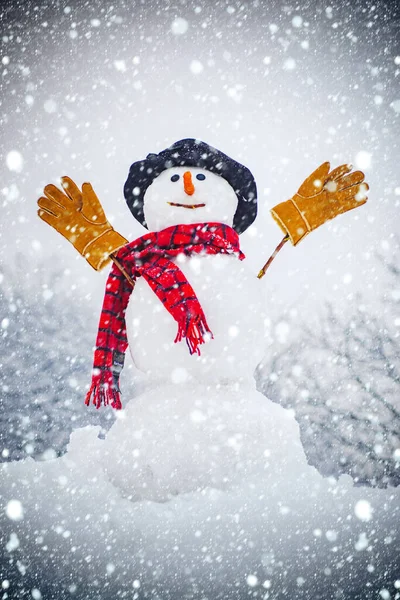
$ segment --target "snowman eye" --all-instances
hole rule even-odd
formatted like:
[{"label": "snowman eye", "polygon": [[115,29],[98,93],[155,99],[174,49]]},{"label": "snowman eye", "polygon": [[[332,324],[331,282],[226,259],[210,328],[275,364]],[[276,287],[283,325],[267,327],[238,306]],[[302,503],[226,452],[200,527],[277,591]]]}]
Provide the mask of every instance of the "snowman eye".
[{"label": "snowman eye", "polygon": [[196,175],[196,178],[201,181],[205,180],[206,178],[206,176],[204,174],[200,173]]},{"label": "snowman eye", "polygon": [[180,178],[181,177],[177,174],[176,174],[172,176],[171,179],[172,182],[177,182]]}]

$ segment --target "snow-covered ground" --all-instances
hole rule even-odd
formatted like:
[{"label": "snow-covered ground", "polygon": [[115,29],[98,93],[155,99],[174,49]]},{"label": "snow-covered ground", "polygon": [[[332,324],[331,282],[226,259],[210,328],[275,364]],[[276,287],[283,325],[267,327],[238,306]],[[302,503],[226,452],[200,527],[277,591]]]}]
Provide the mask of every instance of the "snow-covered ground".
[{"label": "snow-covered ground", "polygon": [[151,389],[129,403],[104,440],[98,439],[99,427],[88,427],[73,432],[66,456],[45,462],[26,460],[1,466],[1,511],[2,551],[6,550],[10,561],[3,561],[3,576],[11,598],[18,597],[12,574],[16,567],[25,571],[24,586],[39,591],[42,597],[73,598],[249,598],[375,598],[380,590],[382,598],[395,598],[400,582],[398,577],[400,489],[379,490],[355,488],[349,476],[342,476],[338,481],[323,478],[307,463],[299,438],[298,427],[291,413],[272,403],[250,386],[192,386],[190,394],[185,384]]}]

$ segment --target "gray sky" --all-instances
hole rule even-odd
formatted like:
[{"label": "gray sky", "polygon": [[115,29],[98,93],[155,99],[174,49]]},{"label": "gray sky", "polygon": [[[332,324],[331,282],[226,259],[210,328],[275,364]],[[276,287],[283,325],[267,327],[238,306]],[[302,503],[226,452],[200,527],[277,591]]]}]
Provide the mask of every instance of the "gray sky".
[{"label": "gray sky", "polygon": [[291,3],[259,1],[102,2],[52,1],[40,2],[2,2],[0,25],[2,41],[0,184],[2,212],[0,231],[3,260],[8,262],[18,250],[26,259],[25,273],[32,274],[36,260],[51,255],[61,270],[67,269],[66,286],[77,280],[92,296],[95,308],[100,305],[105,275],[96,274],[65,240],[36,217],[36,201],[44,185],[67,173],[78,183],[91,181],[115,227],[130,240],[144,233],[125,205],[122,190],[131,163],[184,137],[198,137],[247,165],[256,177],[259,193],[259,215],[253,228],[241,236],[243,249],[257,272],[283,236],[269,214],[270,207],[292,196],[306,176],[326,159],[334,166],[348,161],[364,169],[371,188],[368,204],[322,227],[294,249],[286,246],[261,284],[265,286],[270,301],[282,307],[297,306],[302,313],[315,311],[326,299],[343,306],[353,302],[351,293],[362,290],[371,306],[381,291],[382,275],[373,258],[377,252],[394,254],[400,202],[400,85],[400,10],[392,3],[379,2]]}]

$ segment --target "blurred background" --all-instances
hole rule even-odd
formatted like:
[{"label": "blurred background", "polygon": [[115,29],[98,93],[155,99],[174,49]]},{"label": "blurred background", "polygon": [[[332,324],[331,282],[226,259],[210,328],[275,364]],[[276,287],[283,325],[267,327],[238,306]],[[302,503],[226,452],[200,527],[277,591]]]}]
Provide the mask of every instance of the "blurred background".
[{"label": "blurred background", "polygon": [[[365,172],[370,188],[368,204],[321,227],[295,248],[285,246],[262,281],[270,316],[264,361],[256,373],[259,388],[270,398],[296,411],[308,459],[326,474],[351,473],[360,484],[383,485],[399,483],[400,363],[399,353],[400,301],[399,207],[400,203],[400,7],[385,1],[292,2],[219,0],[179,1],[20,1],[2,0],[0,11],[1,40],[0,149],[1,349],[0,452],[4,461],[29,455],[48,458],[64,452],[71,430],[86,423],[101,423],[105,430],[115,418],[111,410],[87,409],[82,403],[90,378],[92,354],[107,272],[95,273],[62,237],[36,217],[36,201],[45,185],[67,174],[79,184],[90,180],[115,228],[131,241],[145,232],[126,208],[122,190],[131,163],[163,149],[182,137],[198,137],[248,166],[257,180],[260,212],[254,225],[241,237],[242,247],[256,274],[283,236],[269,214],[270,208],[293,195],[307,175],[327,159],[334,166],[348,162]],[[132,364],[123,373],[124,401],[135,395]]]}]

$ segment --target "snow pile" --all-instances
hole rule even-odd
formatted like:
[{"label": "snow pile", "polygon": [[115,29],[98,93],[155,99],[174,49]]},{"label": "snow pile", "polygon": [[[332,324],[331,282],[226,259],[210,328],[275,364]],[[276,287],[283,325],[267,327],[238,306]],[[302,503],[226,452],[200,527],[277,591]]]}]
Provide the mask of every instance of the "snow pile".
[{"label": "snow pile", "polygon": [[296,423],[282,407],[265,401],[262,395],[250,387],[196,385],[189,394],[187,386],[171,386],[142,394],[136,401],[131,401],[120,419],[113,425],[104,443],[101,461],[108,478],[124,495],[134,500],[146,499],[161,502],[183,493],[194,492],[210,487],[224,490],[236,485],[256,483],[261,475],[268,486],[274,486],[279,474],[275,468],[284,469],[286,475],[292,477],[305,462],[303,451],[298,439]]},{"label": "snow pile", "polygon": [[399,554],[399,524],[400,489],[378,490],[354,488],[351,479],[345,475],[337,482],[322,478],[315,469],[307,465],[299,439],[298,427],[291,413],[267,400],[250,385],[193,384],[153,388],[129,403],[104,440],[98,439],[98,427],[88,427],[73,432],[66,456],[45,462],[28,460],[2,465],[1,488],[1,547],[8,557],[3,560],[8,597],[16,597],[13,568],[23,569],[25,589],[38,590],[44,599],[56,592],[58,598],[240,598],[251,597],[270,598],[373,598],[381,590],[395,599],[397,579],[395,567]]}]

